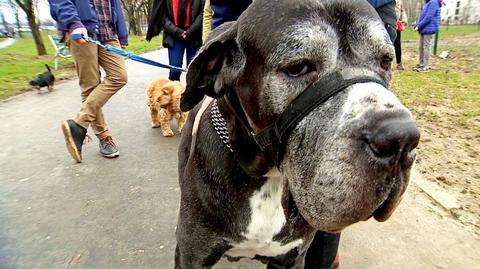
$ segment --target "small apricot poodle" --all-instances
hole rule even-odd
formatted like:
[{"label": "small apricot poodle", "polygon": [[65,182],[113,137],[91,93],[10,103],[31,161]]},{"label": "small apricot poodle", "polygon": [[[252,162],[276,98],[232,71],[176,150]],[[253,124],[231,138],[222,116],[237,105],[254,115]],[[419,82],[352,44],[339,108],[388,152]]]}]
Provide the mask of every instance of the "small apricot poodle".
[{"label": "small apricot poodle", "polygon": [[181,95],[185,89],[185,85],[178,81],[171,81],[164,78],[160,78],[151,82],[147,88],[147,102],[151,112],[151,124],[152,128],[156,128],[161,127],[162,134],[166,137],[170,137],[175,135],[170,126],[171,121],[175,117],[177,120],[178,131],[180,134],[187,117],[187,113],[180,111],[180,99]]}]

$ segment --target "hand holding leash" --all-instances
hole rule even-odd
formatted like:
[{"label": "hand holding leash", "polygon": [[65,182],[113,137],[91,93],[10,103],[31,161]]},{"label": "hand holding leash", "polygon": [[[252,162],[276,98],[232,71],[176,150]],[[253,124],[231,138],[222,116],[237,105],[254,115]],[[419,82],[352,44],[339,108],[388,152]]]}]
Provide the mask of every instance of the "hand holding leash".
[{"label": "hand holding leash", "polygon": [[81,28],[77,28],[72,31],[70,36],[72,40],[73,40],[78,43],[86,43],[89,37],[88,36],[88,32],[86,28],[82,27]]},{"label": "hand holding leash", "polygon": [[150,65],[174,70],[184,72],[188,71],[180,67],[164,64],[145,58],[135,54],[113,46],[108,44],[102,44],[100,41],[92,39],[83,33],[76,33],[72,32],[70,36],[71,39],[79,43],[90,42],[95,44],[100,47],[101,47],[110,52],[126,57],[135,61]]}]

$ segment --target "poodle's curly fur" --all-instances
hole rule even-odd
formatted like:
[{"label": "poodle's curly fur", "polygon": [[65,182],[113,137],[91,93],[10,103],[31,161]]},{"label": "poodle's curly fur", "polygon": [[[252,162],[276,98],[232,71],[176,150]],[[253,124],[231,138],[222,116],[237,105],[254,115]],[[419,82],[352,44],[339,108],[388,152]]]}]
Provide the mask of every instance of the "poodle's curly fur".
[{"label": "poodle's curly fur", "polygon": [[170,137],[175,135],[170,126],[171,121],[174,117],[177,119],[178,131],[180,133],[185,123],[187,117],[187,113],[180,111],[180,98],[185,89],[185,85],[178,81],[171,81],[164,78],[160,78],[151,82],[147,88],[147,103],[151,112],[151,124],[152,128],[156,128],[161,127],[162,134],[166,137]]}]

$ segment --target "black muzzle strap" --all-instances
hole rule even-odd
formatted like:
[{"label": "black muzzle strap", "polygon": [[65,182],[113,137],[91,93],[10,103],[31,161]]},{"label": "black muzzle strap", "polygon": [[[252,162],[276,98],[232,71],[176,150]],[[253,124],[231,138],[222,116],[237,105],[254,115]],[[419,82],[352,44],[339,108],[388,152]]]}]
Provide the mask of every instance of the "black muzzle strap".
[{"label": "black muzzle strap", "polygon": [[269,152],[272,158],[277,165],[282,161],[285,145],[291,132],[301,120],[317,107],[341,91],[354,84],[372,82],[377,83],[388,89],[388,87],[384,81],[370,76],[362,76],[346,79],[342,75],[339,71],[335,71],[317,81],[310,86],[292,101],[275,121],[275,122],[258,132],[254,132],[250,125],[246,124],[246,119],[244,111],[240,106],[230,104],[229,98],[226,98],[227,102],[248,132],[258,145],[262,151]]}]

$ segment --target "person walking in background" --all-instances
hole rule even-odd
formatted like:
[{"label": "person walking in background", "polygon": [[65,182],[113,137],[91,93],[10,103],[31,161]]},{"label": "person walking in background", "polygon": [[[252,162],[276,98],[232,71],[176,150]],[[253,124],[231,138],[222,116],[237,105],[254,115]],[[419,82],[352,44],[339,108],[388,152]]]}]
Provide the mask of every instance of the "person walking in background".
[{"label": "person walking in background", "polygon": [[[119,48],[125,48],[128,44],[128,34],[120,0],[102,0],[82,1],[60,0],[49,0],[51,14],[70,49],[75,63],[81,89],[81,95],[82,103],[81,108],[74,119],[67,120],[62,123],[62,127],[68,151],[76,162],[82,162],[82,146],[87,132],[87,128],[91,126],[99,140],[100,152],[104,157],[111,158],[119,156],[119,152],[113,140],[105,121],[102,108],[111,97],[127,83],[127,76],[124,58],[108,51],[92,43],[87,43],[84,39],[70,40],[70,34],[81,34],[86,38],[90,36],[106,44]],[[102,82],[100,74],[100,66],[104,69],[106,75]]]},{"label": "person walking in background", "polygon": [[401,37],[401,33],[405,28],[406,23],[404,21],[403,11],[402,0],[396,0],[396,15],[398,19],[397,20],[397,27],[396,34],[397,32],[396,38],[394,42],[395,51],[397,66],[397,70],[404,70],[404,67],[402,63],[402,58]]},{"label": "person walking in background", "polygon": [[[156,0],[153,4],[152,13],[149,21],[146,39],[149,41],[163,30],[163,46],[168,48],[169,65],[178,67],[182,67],[184,54],[186,54],[186,59],[187,67],[202,45],[202,31],[203,11],[205,0]],[[181,72],[171,69],[169,73],[169,79],[173,81],[180,81]]]},{"label": "person walking in background", "polygon": [[384,24],[386,30],[393,44],[395,42],[397,33],[396,28],[397,23],[396,6],[396,0],[367,0],[375,9],[382,20]]},{"label": "person walking in background", "polygon": [[416,24],[415,30],[420,33],[419,52],[419,63],[415,69],[416,71],[421,72],[427,72],[431,69],[430,62],[430,58],[432,39],[433,35],[438,31],[440,24],[440,17],[442,0],[426,0],[425,5]]}]

